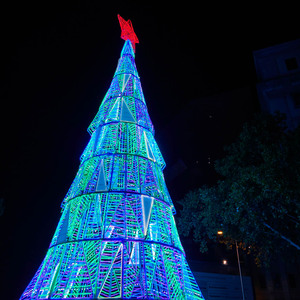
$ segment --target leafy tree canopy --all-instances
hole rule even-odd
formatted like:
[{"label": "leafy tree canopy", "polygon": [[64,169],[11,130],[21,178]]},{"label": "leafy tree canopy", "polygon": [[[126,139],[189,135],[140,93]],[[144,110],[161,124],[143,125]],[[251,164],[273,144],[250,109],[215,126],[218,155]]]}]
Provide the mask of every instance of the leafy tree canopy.
[{"label": "leafy tree canopy", "polygon": [[257,114],[253,121],[245,124],[240,135],[236,141],[225,148],[226,156],[215,162],[215,169],[222,179],[213,187],[202,187],[197,190],[189,192],[180,202],[182,208],[178,222],[179,232],[186,236],[192,232],[195,241],[200,243],[200,248],[202,252],[206,251],[208,240],[217,240],[217,231],[223,231],[223,236],[220,240],[230,246],[237,241],[242,248],[247,249],[247,253],[252,253],[258,263],[268,264],[273,255],[291,250],[295,251],[299,254],[300,237],[299,233],[300,223],[300,128],[293,131],[286,131],[284,115]]}]

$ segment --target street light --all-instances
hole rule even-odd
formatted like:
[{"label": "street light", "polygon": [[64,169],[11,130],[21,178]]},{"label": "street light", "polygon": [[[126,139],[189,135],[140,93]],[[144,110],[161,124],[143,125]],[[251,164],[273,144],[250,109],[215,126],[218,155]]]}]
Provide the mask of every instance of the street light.
[{"label": "street light", "polygon": [[245,300],[243,285],[243,283],[241,271],[240,261],[239,256],[239,254],[237,242],[235,239],[236,250],[238,263],[239,271],[240,278],[241,288],[242,292],[243,300]]},{"label": "street light", "polygon": [[[241,287],[242,294],[243,300],[245,300],[243,284],[243,281],[242,276],[240,263],[238,247],[237,242],[235,239],[235,243],[236,249],[237,257],[239,272]],[[223,231],[219,230],[218,232],[217,230],[217,234],[220,236],[224,235],[223,234]],[[223,260],[223,265],[227,265],[227,260]]]},{"label": "street light", "polygon": [[222,260],[223,265],[228,265],[228,261],[224,259],[223,262]]}]

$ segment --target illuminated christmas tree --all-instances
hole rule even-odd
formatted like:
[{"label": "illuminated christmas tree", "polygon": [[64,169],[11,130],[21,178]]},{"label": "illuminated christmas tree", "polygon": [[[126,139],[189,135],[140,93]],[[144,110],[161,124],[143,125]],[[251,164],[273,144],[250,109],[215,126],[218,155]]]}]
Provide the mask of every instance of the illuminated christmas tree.
[{"label": "illuminated christmas tree", "polygon": [[153,126],[149,117],[138,73],[135,64],[135,45],[138,41],[130,21],[126,21],[118,15],[122,31],[122,37],[125,41],[117,67],[109,89],[103,100],[98,112],[88,129],[91,137],[89,142],[80,158],[80,168],[62,204],[62,215],[45,258],[32,280],[20,299],[86,299],[204,299],[190,270],[178,235],[173,215],[175,211],[162,173],[165,163],[155,140]]}]

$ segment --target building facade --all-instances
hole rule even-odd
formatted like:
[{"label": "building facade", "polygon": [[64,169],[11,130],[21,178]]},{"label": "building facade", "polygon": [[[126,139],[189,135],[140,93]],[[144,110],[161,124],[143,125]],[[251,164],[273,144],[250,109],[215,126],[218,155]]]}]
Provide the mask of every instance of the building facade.
[{"label": "building facade", "polygon": [[253,52],[255,66],[258,80],[257,87],[257,91],[262,110],[266,112],[273,113],[277,111],[286,114],[287,120],[287,125],[289,129],[295,129],[300,123],[300,39],[273,46],[259,50]]}]

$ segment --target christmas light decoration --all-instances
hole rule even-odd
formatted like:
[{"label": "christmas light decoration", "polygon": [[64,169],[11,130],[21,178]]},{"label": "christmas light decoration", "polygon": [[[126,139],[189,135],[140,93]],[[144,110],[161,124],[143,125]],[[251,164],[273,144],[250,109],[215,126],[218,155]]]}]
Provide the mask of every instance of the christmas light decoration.
[{"label": "christmas light decoration", "polygon": [[134,53],[135,51],[135,43],[139,43],[139,41],[133,29],[133,27],[131,21],[131,20],[126,21],[119,15],[118,14],[118,19],[120,24],[121,30],[121,38],[125,40],[130,40],[133,48]]},{"label": "christmas light decoration", "polygon": [[103,100],[98,112],[87,130],[92,136],[81,157],[79,170],[62,204],[62,215],[45,258],[32,280],[20,299],[177,299],[204,299],[190,270],[178,235],[173,215],[175,211],[162,173],[165,163],[154,137],[154,129],[149,116],[134,59],[134,43],[138,42],[130,21],[126,22],[118,15],[122,29],[122,36],[125,40],[120,59],[109,89]]}]

